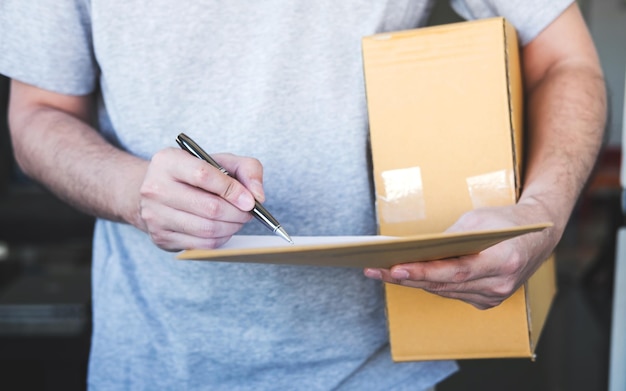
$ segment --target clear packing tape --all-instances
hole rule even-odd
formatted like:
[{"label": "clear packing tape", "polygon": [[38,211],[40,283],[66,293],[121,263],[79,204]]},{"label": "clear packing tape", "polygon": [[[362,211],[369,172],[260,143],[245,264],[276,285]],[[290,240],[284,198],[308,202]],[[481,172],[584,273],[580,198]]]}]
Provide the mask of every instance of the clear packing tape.
[{"label": "clear packing tape", "polygon": [[383,220],[389,223],[397,223],[421,220],[425,219],[426,215],[422,176],[420,167],[409,167],[400,169],[388,170],[381,173],[382,180],[384,188],[384,195],[378,195],[377,197],[380,207],[379,212]]},{"label": "clear packing tape", "polygon": [[515,190],[515,173],[511,170],[501,170],[470,177],[466,179],[469,196],[471,200],[474,209],[491,206],[495,206],[501,204],[502,200],[506,200],[515,199],[514,188]]},{"label": "clear packing tape", "polygon": [[[382,171],[381,176],[383,185],[382,194],[377,194],[377,200],[381,217],[387,223],[401,223],[422,220],[426,219],[427,200],[425,196],[424,185],[421,167],[416,166]],[[498,206],[503,204],[503,200],[515,200],[515,173],[511,170],[504,169],[496,171],[467,177],[465,181],[467,191],[466,196],[470,201],[473,209],[492,206]]]}]

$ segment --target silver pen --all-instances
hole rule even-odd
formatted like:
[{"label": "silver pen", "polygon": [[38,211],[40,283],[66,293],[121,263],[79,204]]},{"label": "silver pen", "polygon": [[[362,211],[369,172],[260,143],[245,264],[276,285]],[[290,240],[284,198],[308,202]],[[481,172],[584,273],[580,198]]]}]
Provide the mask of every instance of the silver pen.
[{"label": "silver pen", "polygon": [[[281,225],[259,202],[255,200],[255,207],[249,212],[274,233],[292,244],[294,243],[292,239]],[[230,176],[229,172],[218,163],[196,143],[189,137],[183,133],[180,133],[176,140],[180,147],[195,156],[207,162],[219,170],[226,175]]]}]

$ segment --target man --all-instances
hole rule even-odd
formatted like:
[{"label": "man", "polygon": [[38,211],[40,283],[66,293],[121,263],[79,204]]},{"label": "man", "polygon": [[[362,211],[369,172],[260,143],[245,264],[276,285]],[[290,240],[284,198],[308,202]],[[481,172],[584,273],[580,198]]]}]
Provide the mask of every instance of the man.
[{"label": "man", "polygon": [[[94,329],[88,380],[91,389],[374,389],[421,390],[431,387],[456,369],[451,361],[392,364],[389,356],[380,279],[424,289],[486,308],[499,304],[530,276],[556,245],[597,154],[603,127],[605,106],[602,75],[595,51],[576,4],[569,1],[454,1],[455,10],[469,18],[503,15],[517,27],[523,47],[523,66],[528,109],[529,151],[523,195],[516,206],[473,211],[451,228],[458,230],[550,221],[556,225],[550,231],[501,243],[473,259],[400,265],[389,270],[366,269],[364,275],[355,270],[175,261],[171,250],[218,247],[236,233],[265,233],[264,227],[248,220],[255,199],[265,203],[292,235],[375,234],[376,228],[367,156],[367,119],[361,69],[360,40],[363,35],[423,26],[431,1],[273,1],[242,5],[237,2],[190,2],[174,5],[167,1],[67,0],[32,3],[4,0],[0,7],[0,72],[12,77],[10,124],[16,158],[25,172],[77,207],[98,217],[94,241],[93,278]],[[238,179],[231,178],[174,146],[175,136],[184,130]]]}]

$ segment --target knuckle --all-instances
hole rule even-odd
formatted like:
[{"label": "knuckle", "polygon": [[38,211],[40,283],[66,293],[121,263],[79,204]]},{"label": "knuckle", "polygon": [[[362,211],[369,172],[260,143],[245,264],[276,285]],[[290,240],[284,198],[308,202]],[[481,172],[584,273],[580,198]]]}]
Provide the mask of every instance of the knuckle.
[{"label": "knuckle", "polygon": [[[256,158],[248,156],[236,156],[237,158],[237,163],[238,169],[256,169],[262,166],[261,161]],[[235,155],[231,154],[227,154],[225,155],[230,155],[231,157],[235,157]]]},{"label": "knuckle", "polygon": [[502,300],[490,300],[483,304],[484,309],[488,309],[496,307],[500,305],[504,300],[505,299],[500,299]]},{"label": "knuckle", "polygon": [[200,236],[204,238],[214,238],[217,234],[218,232],[218,228],[216,223],[212,221],[206,221],[199,229],[198,236]]},{"label": "knuckle", "polygon": [[468,281],[471,276],[471,273],[469,269],[460,269],[456,270],[452,278],[452,282],[457,283],[463,283]]},{"label": "knuckle", "polygon": [[514,293],[515,287],[511,280],[506,280],[499,283],[493,285],[490,290],[491,295],[492,299],[497,300],[498,304],[509,296]]},{"label": "knuckle", "polygon": [[262,163],[256,158],[251,157],[247,157],[246,160],[247,165],[256,169],[262,169]]},{"label": "knuckle", "polygon": [[140,206],[140,212],[139,210],[140,217],[149,228],[155,220],[156,215],[152,212],[151,208],[147,207],[143,202]]},{"label": "knuckle", "polygon": [[150,161],[150,165],[161,168],[164,167],[166,168],[170,166],[173,158],[173,151],[179,152],[173,148],[167,148],[158,151],[151,157]]},{"label": "knuckle", "polygon": [[445,283],[439,282],[431,282],[428,286],[427,290],[430,292],[434,293],[441,292],[445,291],[445,290],[447,286]]},{"label": "knuckle", "polygon": [[517,256],[510,256],[507,260],[507,261],[502,264],[502,271],[507,275],[511,275],[516,273],[521,269],[523,268],[523,264],[520,255],[515,255]]},{"label": "knuckle", "polygon": [[201,208],[203,209],[206,216],[210,219],[214,219],[220,217],[223,208],[218,199],[213,198],[209,199],[208,199],[204,206]]},{"label": "knuckle", "polygon": [[210,176],[210,172],[205,165],[199,164],[192,170],[192,174],[191,175],[193,179],[193,181],[197,184],[207,183],[209,180]]},{"label": "knuckle", "polygon": [[151,162],[155,164],[159,164],[166,159],[169,154],[167,149],[157,151],[153,156],[152,155]]},{"label": "knuckle", "polygon": [[228,239],[227,237],[226,239],[220,238],[216,238],[214,239],[210,239],[206,241],[206,247],[209,249],[216,249],[222,246]]},{"label": "knuckle", "polygon": [[159,248],[166,249],[169,244],[168,235],[163,231],[151,231],[150,234],[151,239],[155,245],[157,245]]},{"label": "knuckle", "polygon": [[478,226],[483,222],[483,218],[481,217],[477,211],[474,211],[463,214],[459,219],[459,222],[463,225],[471,227]]},{"label": "knuckle", "polygon": [[139,191],[142,198],[152,198],[160,193],[160,187],[158,183],[151,181],[147,181],[141,184]]}]

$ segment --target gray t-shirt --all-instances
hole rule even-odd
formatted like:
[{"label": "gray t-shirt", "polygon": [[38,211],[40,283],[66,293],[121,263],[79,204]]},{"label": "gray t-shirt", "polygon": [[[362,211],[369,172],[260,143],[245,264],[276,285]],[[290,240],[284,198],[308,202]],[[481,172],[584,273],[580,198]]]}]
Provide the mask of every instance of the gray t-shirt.
[{"label": "gray t-shirt", "polygon": [[[264,165],[267,206],[292,235],[376,234],[376,227],[368,155],[367,120],[359,39],[373,33],[418,27],[425,23],[432,1],[390,0],[311,1],[279,0],[241,3],[237,1],[77,0],[0,1],[0,73],[61,94],[83,94],[99,91],[99,129],[114,145],[147,159],[162,148],[175,146],[175,136],[183,130],[210,152],[228,152],[260,158]],[[93,261],[93,333],[89,372],[90,389],[175,390],[420,390],[431,386],[456,370],[451,361],[391,363],[381,283],[364,278],[361,270],[350,269],[176,261],[172,253],[159,250],[144,233],[128,225],[98,220],[95,231]],[[482,1],[453,1],[454,8],[468,19],[504,15],[517,27],[523,44],[531,40],[572,1]],[[255,220],[245,226],[243,233],[267,233]]]}]

